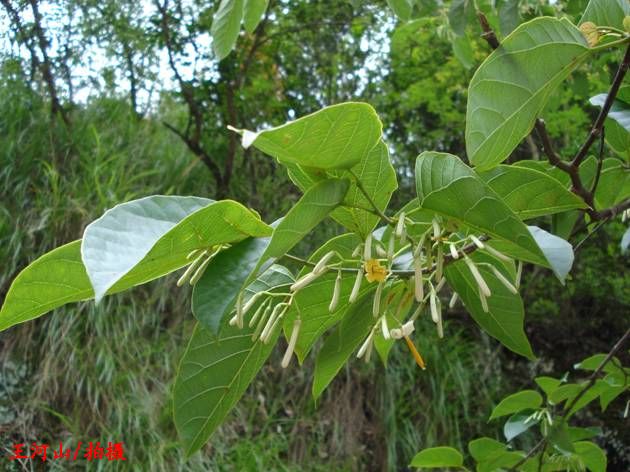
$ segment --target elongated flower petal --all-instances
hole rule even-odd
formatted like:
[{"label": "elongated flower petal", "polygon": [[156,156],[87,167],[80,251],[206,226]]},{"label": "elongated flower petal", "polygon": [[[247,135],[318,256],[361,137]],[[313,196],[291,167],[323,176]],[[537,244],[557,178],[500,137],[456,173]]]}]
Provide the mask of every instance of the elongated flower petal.
[{"label": "elongated flower petal", "polygon": [[263,313],[271,301],[271,298],[268,298],[261,303],[258,308],[254,314],[251,318],[248,325],[249,327],[253,327],[262,313]]},{"label": "elongated flower petal", "polygon": [[508,290],[514,294],[517,294],[518,292],[517,288],[497,269],[493,266],[491,266],[491,269],[496,277]]},{"label": "elongated flower petal", "polygon": [[190,285],[194,286],[199,280],[204,273],[207,267],[211,261],[212,261],[213,257],[216,253],[211,254],[213,255],[207,256],[207,257],[199,266],[196,270],[195,272],[190,279]]},{"label": "elongated flower petal", "polygon": [[480,249],[484,249],[485,247],[484,243],[478,238],[476,236],[472,235],[469,235],[470,238],[476,246]]},{"label": "elongated flower petal", "polygon": [[385,340],[389,340],[391,337],[387,322],[386,316],[382,316],[381,319],[381,330],[383,337]]},{"label": "elongated flower petal", "polygon": [[339,271],[335,281],[332,298],[329,307],[329,312],[334,312],[337,307],[339,301],[341,289],[342,279],[341,271]]},{"label": "elongated flower petal", "polygon": [[449,308],[452,309],[454,308],[457,302],[459,297],[457,293],[458,292],[453,292],[453,294],[449,302]]},{"label": "elongated flower petal", "polygon": [[451,256],[454,260],[457,260],[459,257],[458,251],[457,250],[456,245],[451,243],[450,245],[449,243],[449,248]]},{"label": "elongated flower petal", "polygon": [[487,297],[491,296],[491,292],[487,284],[476,266],[473,261],[469,258],[465,256],[465,261],[470,271],[478,285],[482,293]]},{"label": "elongated flower petal", "polygon": [[357,272],[356,278],[349,299],[349,303],[354,303],[358,297],[363,277],[363,267],[360,267]]},{"label": "elongated flower petal", "polygon": [[485,250],[492,255],[504,261],[509,262],[513,259],[509,257],[497,250],[490,246],[486,244],[485,246]]},{"label": "elongated flower petal", "polygon": [[301,320],[299,318],[294,321],[292,330],[288,346],[281,363],[282,368],[286,368],[289,364],[293,354],[298,337],[300,329],[301,324]]},{"label": "elongated flower petal", "polygon": [[437,250],[435,275],[437,280],[438,280],[442,279],[443,271],[444,258],[443,257],[443,250],[442,245],[438,242]]},{"label": "elongated flower petal", "polygon": [[424,292],[422,274],[422,266],[420,256],[416,256],[414,260],[414,292],[415,298],[417,302],[421,302],[424,298]]},{"label": "elongated flower petal", "polygon": [[422,357],[411,340],[408,336],[404,336],[405,340],[408,347],[413,356],[415,361],[420,368],[424,370],[426,369],[426,366],[424,361]]},{"label": "elongated flower petal", "polygon": [[196,257],[193,261],[187,268],[183,274],[178,280],[176,284],[179,287],[183,286],[190,278],[197,268],[203,259],[207,252],[208,251],[203,251],[200,255]]},{"label": "elongated flower petal", "polygon": [[438,307],[437,296],[435,291],[432,286],[429,298],[430,307],[432,319],[434,323],[438,323],[440,319],[440,315],[438,311]]},{"label": "elongated flower petal", "polygon": [[330,251],[324,255],[318,262],[315,266],[312,272],[318,274],[326,270],[326,264],[335,256],[335,252],[334,251]]},{"label": "elongated flower petal", "polygon": [[488,311],[489,313],[489,308],[486,297],[480,288],[479,291],[479,296],[483,311],[487,313]]},{"label": "elongated flower petal", "polygon": [[310,272],[302,277],[291,286],[290,289],[291,292],[295,292],[300,290],[308,285],[319,277],[321,273]]},{"label": "elongated flower petal", "polygon": [[415,329],[414,320],[410,320],[403,324],[401,330],[403,336],[408,336],[413,333]]},{"label": "elongated flower petal", "polygon": [[364,247],[364,260],[366,261],[372,258],[372,236],[373,235],[369,234],[366,239]]},{"label": "elongated flower petal", "polygon": [[400,213],[396,227],[395,233],[396,237],[401,238],[402,236],[405,224],[405,213],[404,211]]},{"label": "elongated flower petal", "polygon": [[259,319],[255,330],[252,336],[253,341],[257,340],[261,334],[263,329],[266,325],[266,322],[274,306],[270,302],[262,314]]},{"label": "elongated flower petal", "polygon": [[517,265],[517,270],[515,280],[515,284],[517,288],[520,286],[522,274],[522,270],[523,266],[522,261],[519,261]]},{"label": "elongated flower petal", "polygon": [[357,353],[357,358],[359,358],[363,357],[368,349],[369,346],[372,342],[374,334],[374,330],[371,330],[369,334],[362,345]]}]

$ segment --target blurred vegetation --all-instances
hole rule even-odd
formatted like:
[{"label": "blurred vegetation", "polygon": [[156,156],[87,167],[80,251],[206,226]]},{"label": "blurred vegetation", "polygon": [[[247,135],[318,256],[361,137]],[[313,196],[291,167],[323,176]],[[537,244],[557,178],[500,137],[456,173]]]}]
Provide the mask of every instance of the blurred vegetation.
[{"label": "blurred vegetation", "polygon": [[[430,148],[463,155],[466,88],[473,70],[460,64],[441,28],[443,17],[413,21],[399,28],[383,2],[273,1],[267,19],[255,34],[243,37],[236,52],[217,65],[204,41],[216,2],[147,2],[147,11],[136,2],[122,0],[39,2],[43,32],[51,38],[46,51],[61,110],[54,108],[41,48],[37,50],[36,21],[27,2],[2,2],[7,45],[0,60],[0,300],[18,272],[41,253],[80,236],[85,225],[112,205],[149,194],[187,194],[243,200],[271,222],[295,201],[299,193],[268,157],[243,149],[225,125],[254,128],[283,122],[329,104],[351,99],[373,102],[382,118],[402,189],[395,200],[401,204],[413,197],[410,176],[415,155]],[[396,347],[387,365],[355,363],[341,373],[316,406],[309,395],[312,360],[283,372],[274,356],[206,449],[187,461],[178,446],[169,404],[171,383],[192,325],[187,290],[175,288],[172,278],[134,289],[130,294],[109,297],[98,306],[88,302],[56,310],[53,314],[0,334],[0,456],[9,453],[12,443],[37,441],[51,444],[123,441],[128,461],[123,470],[402,470],[416,450],[441,443],[463,448],[470,438],[483,435],[499,438],[500,430],[486,421],[492,406],[505,394],[527,384],[535,374],[563,375],[577,360],[606,349],[628,321],[630,294],[627,257],[618,252],[622,225],[614,223],[597,232],[581,245],[571,279],[564,288],[545,270],[525,273],[527,329],[539,361],[531,363],[510,353],[486,336],[457,308],[448,314],[447,337],[439,342],[428,322],[418,342],[430,368],[421,373],[406,350]],[[583,137],[594,110],[585,104],[588,97],[604,90],[612,72],[610,58],[584,65],[544,112],[557,147],[570,154]],[[612,471],[630,468],[630,435],[620,416],[624,406],[614,402],[606,416],[605,439]],[[85,48],[99,48],[105,56],[100,67],[86,76]],[[302,247],[310,250],[338,229],[326,223]],[[526,140],[514,159],[536,158],[538,144]],[[479,40],[472,45],[475,65],[487,55],[487,46]],[[23,21],[18,25],[6,5],[10,5]],[[208,157],[219,172],[203,164]],[[69,463],[79,471],[87,464]]]}]

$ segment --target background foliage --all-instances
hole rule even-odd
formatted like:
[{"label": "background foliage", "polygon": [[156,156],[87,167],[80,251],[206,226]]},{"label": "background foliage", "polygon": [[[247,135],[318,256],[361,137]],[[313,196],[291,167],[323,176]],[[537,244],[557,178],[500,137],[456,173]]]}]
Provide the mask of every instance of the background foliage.
[{"label": "background foliage", "polygon": [[[38,254],[78,237],[87,223],[115,204],[152,193],[231,197],[259,210],[268,222],[290,208],[300,195],[273,161],[252,150],[242,150],[226,124],[251,129],[282,122],[344,100],[364,100],[374,104],[383,121],[405,202],[413,195],[413,163],[420,152],[429,149],[463,155],[466,87],[474,69],[489,52],[474,28],[466,32],[473,45],[467,56],[453,48],[444,9],[431,18],[400,24],[383,2],[273,1],[258,30],[240,36],[237,51],[218,63],[207,40],[217,2],[152,2],[69,0],[58,2],[3,1],[4,44],[0,75],[0,297],[4,297],[10,280]],[[187,293],[166,279],[108,299],[96,308],[91,302],[58,310],[52,315],[0,334],[0,446],[8,452],[14,442],[120,440],[139,469],[301,470],[300,464],[354,470],[400,470],[418,449],[439,443],[462,447],[475,436],[500,437],[496,427],[485,423],[487,413],[507,393],[523,387],[533,375],[564,375],[576,360],[604,350],[627,323],[630,283],[626,274],[629,258],[620,254],[618,243],[624,227],[613,223],[582,244],[566,290],[542,270],[525,273],[526,327],[535,351],[545,362],[526,362],[483,335],[459,307],[448,314],[449,338],[422,340],[429,369],[420,373],[406,351],[394,349],[386,372],[381,365],[352,364],[314,406],[309,396],[311,360],[301,369],[280,370],[277,358],[264,368],[241,403],[204,451],[186,462],[176,442],[169,401],[175,367],[191,328]],[[610,58],[584,63],[546,109],[551,136],[570,151],[578,146],[597,108],[584,105],[588,98],[604,91],[614,70]],[[624,403],[613,405],[606,414],[602,444],[608,451],[611,470],[626,470],[630,463],[628,431],[619,415]],[[557,11],[574,15],[573,2],[519,4],[523,19]],[[311,250],[335,231],[333,224],[321,226],[302,248]],[[525,141],[514,158],[529,158],[539,153],[534,143]]]}]

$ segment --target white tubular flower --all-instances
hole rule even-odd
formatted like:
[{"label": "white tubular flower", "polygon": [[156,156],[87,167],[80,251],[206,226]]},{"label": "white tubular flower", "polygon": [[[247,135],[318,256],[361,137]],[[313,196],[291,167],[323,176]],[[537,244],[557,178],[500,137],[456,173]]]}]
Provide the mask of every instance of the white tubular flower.
[{"label": "white tubular flower", "polygon": [[444,260],[443,255],[443,250],[442,246],[443,245],[438,242],[437,248],[436,265],[436,269],[435,273],[438,280],[442,280]]},{"label": "white tubular flower", "polygon": [[255,330],[252,336],[252,340],[254,341],[258,339],[263,329],[266,325],[265,319],[266,321],[269,315],[273,308],[273,304],[269,303],[268,304],[261,316],[259,320]]},{"label": "white tubular flower", "polygon": [[469,236],[473,243],[480,249],[485,249],[485,246],[483,242],[478,238],[474,235],[471,235]]},{"label": "white tubular flower", "polygon": [[398,218],[398,220],[395,231],[395,234],[397,238],[402,238],[403,233],[405,225],[405,211],[401,212]]},{"label": "white tubular flower", "polygon": [[334,312],[338,304],[340,296],[341,289],[342,279],[341,271],[338,271],[338,274],[336,278],[331,301],[329,307],[329,312]]},{"label": "white tubular flower", "polygon": [[422,275],[422,266],[421,262],[420,255],[414,256],[414,292],[415,298],[417,302],[421,302],[424,297],[424,291]]},{"label": "white tubular flower", "polygon": [[362,266],[358,269],[356,278],[349,299],[349,303],[354,303],[358,297],[363,277],[363,266]]},{"label": "white tubular flower", "polygon": [[449,302],[449,309],[453,309],[455,306],[459,298],[457,292],[453,292],[453,294]]},{"label": "white tubular flower", "polygon": [[479,296],[483,311],[487,313],[489,312],[489,309],[486,296],[484,294],[481,289],[480,287],[479,289]]},{"label": "white tubular flower", "polygon": [[470,271],[478,285],[481,292],[486,297],[491,296],[491,292],[487,284],[476,266],[473,261],[469,258],[465,256],[465,261]]},{"label": "white tubular flower", "polygon": [[240,292],[237,297],[236,304],[236,315],[237,321],[236,323],[240,330],[241,329],[243,328],[243,314],[242,292]]},{"label": "white tubular flower", "polygon": [[293,322],[293,327],[287,349],[282,360],[281,364],[282,368],[287,368],[289,364],[293,354],[298,337],[301,324],[301,320],[298,318]]},{"label": "white tubular flower", "polygon": [[369,334],[357,353],[357,358],[359,358],[363,357],[366,353],[369,347],[372,343],[373,338],[374,334],[374,330],[371,330]]},{"label": "white tubular flower", "polygon": [[394,329],[390,330],[390,334],[391,338],[395,340],[402,339],[403,336],[402,331],[403,330],[396,328],[392,328]]},{"label": "white tubular flower", "polygon": [[367,237],[365,241],[364,248],[364,260],[368,260],[372,258],[372,234],[370,233]]},{"label": "white tubular flower", "polygon": [[387,322],[386,316],[385,315],[381,317],[381,330],[383,337],[385,340],[389,340],[391,337]]},{"label": "white tubular flower", "polygon": [[438,283],[435,287],[436,294],[437,293],[439,293],[446,283],[446,280],[443,276],[441,279],[439,279]]},{"label": "white tubular flower", "polygon": [[440,339],[444,337],[444,335],[442,319],[441,316],[437,324],[437,330],[438,336]]},{"label": "white tubular flower", "polygon": [[312,272],[318,274],[323,273],[326,269],[327,271],[326,265],[335,255],[335,251],[331,251],[327,253],[317,262]]},{"label": "white tubular flower", "polygon": [[404,324],[402,325],[401,332],[402,336],[408,336],[414,332],[415,328],[413,320],[409,320]]},{"label": "white tubular flower", "polygon": [[236,315],[234,315],[229,321],[229,326],[234,326],[236,325],[238,320]]},{"label": "white tubular flower", "polygon": [[200,255],[195,258],[193,262],[189,265],[183,274],[178,280],[176,284],[179,287],[183,286],[190,278],[195,271],[199,264],[207,253],[207,251],[203,251]]},{"label": "white tubular flower", "polygon": [[370,361],[373,350],[374,343],[372,341],[368,346],[364,358],[365,363],[369,363]]},{"label": "white tubular flower", "polygon": [[373,302],[373,308],[372,312],[374,317],[378,316],[380,309],[380,304],[381,296],[384,284],[384,282],[379,282],[376,289]]},{"label": "white tubular flower", "polygon": [[362,248],[362,244],[358,244],[353,251],[351,255],[352,258],[358,257],[361,252]]},{"label": "white tubular flower", "polygon": [[392,237],[390,237],[388,244],[387,256],[387,260],[391,263],[393,259],[395,247],[395,239]]},{"label": "white tubular flower", "polygon": [[319,277],[321,273],[310,272],[301,278],[292,285],[291,284],[290,291],[295,292],[300,290],[308,285]]},{"label": "white tubular flower", "polygon": [[[186,256],[187,261],[188,260],[189,260],[196,257],[200,252],[202,252],[202,249],[196,249],[192,251]],[[203,251],[203,252],[207,252],[207,250]]]},{"label": "white tubular flower", "polygon": [[513,259],[509,257],[499,251],[488,245],[485,245],[485,250],[492,255],[504,261],[509,262]]},{"label": "white tubular flower", "polygon": [[260,304],[258,308],[255,312],[253,316],[251,318],[248,325],[249,327],[253,327],[256,322],[260,316],[265,310],[270,302],[271,298],[268,298]]},{"label": "white tubular flower", "polygon": [[518,261],[517,268],[517,270],[515,280],[515,285],[518,289],[520,286],[522,274],[522,270],[523,266],[522,261]]},{"label": "white tubular flower", "polygon": [[455,260],[459,259],[459,255],[455,244],[451,243],[450,242],[449,246],[451,257]]},{"label": "white tubular flower", "polygon": [[207,257],[199,266],[195,272],[190,279],[190,285],[194,286],[199,280],[201,278],[210,262],[212,261],[214,257],[213,256],[217,253],[213,253],[213,254]]},{"label": "white tubular flower", "polygon": [[430,308],[432,319],[434,323],[439,323],[441,317],[438,308],[438,302],[436,293],[433,287],[431,285],[430,298]]},{"label": "white tubular flower", "polygon": [[438,240],[439,236],[440,238],[441,230],[438,221],[434,218],[432,222],[433,230],[433,236],[434,240]]},{"label": "white tubular flower", "polygon": [[279,314],[286,304],[284,303],[278,303],[273,309],[261,334],[260,338],[263,343],[266,343],[272,330],[275,325],[277,318],[279,318]]},{"label": "white tubular flower", "polygon": [[497,278],[508,290],[514,294],[517,294],[518,292],[517,288],[497,269],[494,266],[490,265],[491,269],[494,274]]},{"label": "white tubular flower", "polygon": [[243,314],[244,315],[248,313],[248,312],[254,305],[257,301],[263,294],[263,292],[258,292],[252,296],[244,305],[242,310]]}]

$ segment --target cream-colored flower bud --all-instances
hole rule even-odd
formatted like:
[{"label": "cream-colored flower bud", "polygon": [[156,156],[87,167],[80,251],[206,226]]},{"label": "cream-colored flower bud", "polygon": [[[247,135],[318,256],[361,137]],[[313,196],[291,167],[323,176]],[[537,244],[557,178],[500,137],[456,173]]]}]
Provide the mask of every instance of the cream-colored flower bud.
[{"label": "cream-colored flower bud", "polygon": [[366,240],[364,246],[364,260],[370,260],[372,257],[372,234],[370,233],[366,238]]},{"label": "cream-colored flower bud", "polygon": [[450,242],[449,246],[451,257],[455,260],[459,259],[459,255],[455,244],[451,243]]},{"label": "cream-colored flower bud", "polygon": [[388,327],[387,319],[385,315],[381,317],[381,329],[382,335],[385,340],[389,340],[391,336]]},{"label": "cream-colored flower bud", "polygon": [[342,281],[342,275],[339,270],[336,278],[331,301],[329,305],[329,312],[334,312],[338,305],[339,300],[340,296]]},{"label": "cream-colored flower bud", "polygon": [[358,297],[363,277],[363,266],[361,266],[358,270],[354,284],[349,298],[349,303],[354,303]]},{"label": "cream-colored flower bud", "polygon": [[318,274],[319,274],[323,272],[328,268],[326,268],[326,264],[335,256],[335,252],[334,251],[330,251],[324,255],[318,262],[315,266],[312,272]]},{"label": "cream-colored flower bud", "polygon": [[470,271],[478,285],[482,293],[487,297],[491,296],[491,292],[487,284],[476,266],[473,261],[469,258],[465,256],[465,261]]},{"label": "cream-colored flower bud", "polygon": [[301,320],[299,318],[294,321],[292,330],[288,346],[281,363],[282,368],[286,368],[289,364],[293,354],[295,348],[299,333],[301,324]]}]

